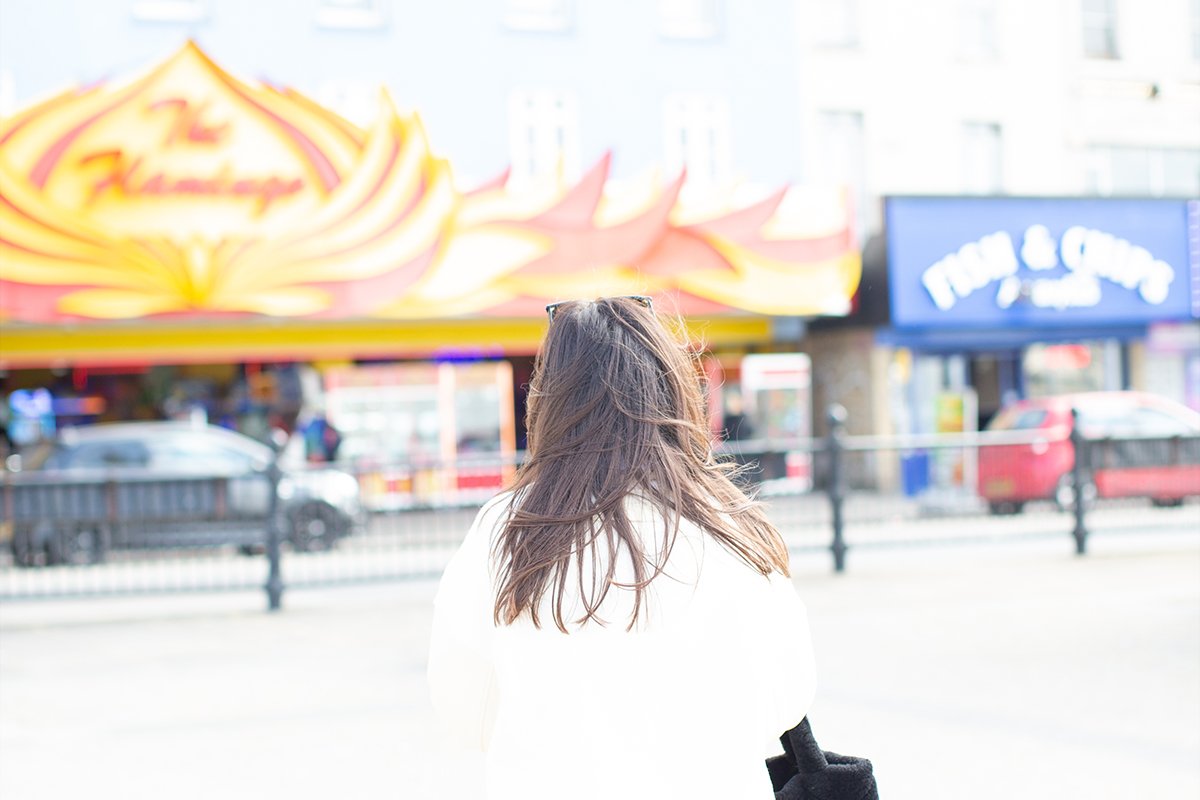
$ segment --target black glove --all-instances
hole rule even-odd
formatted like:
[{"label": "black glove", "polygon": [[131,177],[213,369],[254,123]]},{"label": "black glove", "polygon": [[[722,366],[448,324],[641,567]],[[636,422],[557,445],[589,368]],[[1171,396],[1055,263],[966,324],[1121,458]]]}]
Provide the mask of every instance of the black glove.
[{"label": "black glove", "polygon": [[780,738],[786,754],[768,759],[766,763],[771,778],[776,800],[878,800],[879,796],[871,762],[866,759],[822,751],[814,737],[809,722],[807,718]]}]

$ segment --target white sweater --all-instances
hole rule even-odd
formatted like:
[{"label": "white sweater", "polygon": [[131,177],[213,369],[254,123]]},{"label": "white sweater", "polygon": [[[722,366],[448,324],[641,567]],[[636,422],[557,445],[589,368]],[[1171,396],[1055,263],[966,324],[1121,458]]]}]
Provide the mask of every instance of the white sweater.
[{"label": "white sweater", "polygon": [[[612,588],[600,611],[608,626],[590,622],[565,634],[555,628],[547,592],[539,630],[526,615],[507,627],[493,625],[494,579],[490,554],[509,500],[504,494],[482,509],[460,549],[446,568],[436,599],[428,675],[432,700],[443,728],[460,745],[485,750],[487,800],[671,800],[765,800],[773,795],[763,759],[782,751],[777,738],[805,715],[815,692],[815,673],[806,613],[790,581],[778,574],[763,577],[699,529],[684,520],[665,573],[651,583],[637,628],[627,631],[633,590]],[[661,518],[649,504],[630,500],[630,514],[649,546],[661,539]],[[577,590],[563,605],[567,622],[579,617]],[[617,581],[630,581],[628,559],[618,567]]]}]

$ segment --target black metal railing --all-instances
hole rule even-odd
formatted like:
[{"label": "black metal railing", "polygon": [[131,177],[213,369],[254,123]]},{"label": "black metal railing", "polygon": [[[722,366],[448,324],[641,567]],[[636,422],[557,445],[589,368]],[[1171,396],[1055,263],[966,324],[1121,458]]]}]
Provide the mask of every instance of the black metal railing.
[{"label": "black metal railing", "polygon": [[[437,575],[462,539],[483,499],[498,492],[520,466],[520,454],[507,458],[483,455],[454,462],[342,465],[341,472],[274,462],[264,470],[234,475],[171,475],[102,471],[82,474],[5,472],[0,492],[0,599],[191,590],[266,589],[269,609],[280,608],[285,588]],[[848,435],[844,409],[830,408],[826,436],[791,440],[725,442],[716,447],[717,456],[741,466],[738,479],[763,502],[792,552],[828,551],[836,573],[846,570],[851,549],[1070,535],[1083,555],[1092,530],[1192,530],[1200,520],[1200,435],[1085,438],[1078,429],[891,436]]]}]

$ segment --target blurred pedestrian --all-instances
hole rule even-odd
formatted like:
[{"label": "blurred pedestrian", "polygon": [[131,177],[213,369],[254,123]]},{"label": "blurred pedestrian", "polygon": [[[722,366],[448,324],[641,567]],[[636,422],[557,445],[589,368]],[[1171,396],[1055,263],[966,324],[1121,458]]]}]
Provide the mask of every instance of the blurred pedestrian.
[{"label": "blurred pedestrian", "polygon": [[737,800],[773,796],[763,759],[779,751],[778,737],[805,716],[814,693],[815,679],[806,615],[788,576],[788,553],[780,536],[764,515],[728,478],[730,468],[714,459],[694,362],[654,314],[648,298],[611,298],[550,305],[550,325],[531,380],[527,413],[529,454],[511,489],[484,507],[445,572],[436,600],[428,673],[432,699],[442,725],[460,744],[485,750],[488,799],[675,798]]},{"label": "blurred pedestrian", "polygon": [[762,472],[761,459],[770,458],[772,454],[765,454],[752,451],[743,451],[741,443],[755,438],[755,430],[750,420],[745,413],[742,395],[736,391],[730,391],[725,398],[725,411],[722,422],[723,427],[722,435],[725,440],[732,443],[733,461],[738,467],[735,483],[744,489],[750,489],[760,483],[763,477]]},{"label": "blurred pedestrian", "polygon": [[744,412],[744,407],[742,397],[737,391],[730,391],[725,398],[725,412],[723,418],[723,430],[724,438],[731,441],[749,440],[754,438],[754,427]]},{"label": "blurred pedestrian", "polygon": [[16,445],[10,434],[8,429],[10,420],[10,415],[7,398],[0,392],[0,469],[2,469],[9,455],[16,452]]},{"label": "blurred pedestrian", "polygon": [[331,424],[323,413],[316,413],[309,419],[301,423],[298,427],[302,434],[305,445],[305,456],[307,461],[328,463],[336,460],[342,437],[335,427]]}]

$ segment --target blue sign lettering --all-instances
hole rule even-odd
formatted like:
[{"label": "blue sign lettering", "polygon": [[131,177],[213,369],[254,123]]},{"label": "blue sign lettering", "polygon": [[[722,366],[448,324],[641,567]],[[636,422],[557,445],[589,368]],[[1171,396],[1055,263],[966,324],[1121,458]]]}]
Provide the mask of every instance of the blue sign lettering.
[{"label": "blue sign lettering", "polygon": [[1184,201],[1026,198],[935,198],[903,197],[887,199],[887,237],[893,323],[900,328],[1050,326],[1147,323],[1151,321],[1189,318],[1190,281],[1195,270],[1188,249],[1188,204]]}]

